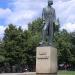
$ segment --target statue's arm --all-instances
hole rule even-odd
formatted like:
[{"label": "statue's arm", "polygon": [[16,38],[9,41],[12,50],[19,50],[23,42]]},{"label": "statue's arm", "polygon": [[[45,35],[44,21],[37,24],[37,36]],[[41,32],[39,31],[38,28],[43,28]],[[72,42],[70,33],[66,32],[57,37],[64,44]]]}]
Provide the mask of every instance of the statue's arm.
[{"label": "statue's arm", "polygon": [[43,7],[42,16],[42,20],[44,25],[45,23],[45,19],[44,12],[45,12]]},{"label": "statue's arm", "polygon": [[54,21],[55,25],[59,25],[59,23],[57,19],[56,18],[56,14],[54,9]]},{"label": "statue's arm", "polygon": [[56,13],[54,9],[54,15],[53,13],[54,17],[53,19],[55,24],[56,20]]}]

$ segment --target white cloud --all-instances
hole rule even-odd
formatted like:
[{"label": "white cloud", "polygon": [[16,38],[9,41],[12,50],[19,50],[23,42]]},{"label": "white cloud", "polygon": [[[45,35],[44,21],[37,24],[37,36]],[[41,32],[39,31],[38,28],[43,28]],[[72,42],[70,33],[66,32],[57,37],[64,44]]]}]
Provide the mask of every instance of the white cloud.
[{"label": "white cloud", "polygon": [[9,17],[10,13],[11,15],[11,10],[8,8],[4,9],[0,8],[0,18],[5,18]]},{"label": "white cloud", "polygon": [[42,12],[42,8],[46,5],[46,1],[42,0],[41,1],[39,0],[31,0],[33,1],[29,0],[17,0],[10,5],[14,6],[12,8],[12,12],[9,17],[8,16],[6,23],[7,21],[7,24],[11,23],[21,26],[26,29],[27,28],[27,24],[33,20],[38,17],[40,17],[40,16]]},{"label": "white cloud", "polygon": [[67,30],[69,32],[73,32],[75,29],[75,0],[66,0],[68,1],[61,0],[57,0],[59,1],[55,2],[54,6],[56,10],[57,18],[58,16],[61,24],[61,29],[63,29],[63,28]]},{"label": "white cloud", "polygon": [[75,24],[69,23],[66,24],[61,27],[61,29],[65,29],[69,32],[71,32],[75,31]]},{"label": "white cloud", "polygon": [[2,38],[4,34],[4,31],[6,27],[4,26],[0,26],[0,38]]},{"label": "white cloud", "polygon": [[70,22],[71,23],[75,23],[75,14],[74,16],[75,10],[74,11],[75,5],[75,0],[70,0],[66,2],[60,1],[56,2],[54,6],[56,9],[57,16],[58,16],[61,22],[61,24],[65,25],[63,24],[68,23]]}]

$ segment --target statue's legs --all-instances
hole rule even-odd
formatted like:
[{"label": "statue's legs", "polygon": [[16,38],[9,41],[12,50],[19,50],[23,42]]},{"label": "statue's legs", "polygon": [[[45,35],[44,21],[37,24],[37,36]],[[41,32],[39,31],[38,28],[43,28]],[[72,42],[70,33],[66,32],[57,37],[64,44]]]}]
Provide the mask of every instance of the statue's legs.
[{"label": "statue's legs", "polygon": [[44,30],[42,30],[42,42],[45,42],[46,31]]},{"label": "statue's legs", "polygon": [[52,21],[50,21],[49,26],[49,39],[48,37],[49,41],[49,45],[52,45],[53,41],[53,25]]},{"label": "statue's legs", "polygon": [[46,35],[47,31],[47,26],[49,25],[45,24],[43,29],[42,32],[42,42],[44,45],[46,41],[46,37],[47,33]]}]

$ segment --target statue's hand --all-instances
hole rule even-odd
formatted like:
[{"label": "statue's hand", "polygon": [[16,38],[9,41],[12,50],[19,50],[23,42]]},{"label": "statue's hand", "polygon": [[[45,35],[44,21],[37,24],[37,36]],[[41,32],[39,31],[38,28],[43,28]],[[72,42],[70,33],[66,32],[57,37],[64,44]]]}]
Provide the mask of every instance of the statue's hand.
[{"label": "statue's hand", "polygon": [[54,21],[55,25],[59,25],[58,21],[56,21],[58,20]]},{"label": "statue's hand", "polygon": [[55,25],[58,25],[58,22],[55,22]]},{"label": "statue's hand", "polygon": [[43,24],[45,24],[45,21],[43,19]]}]

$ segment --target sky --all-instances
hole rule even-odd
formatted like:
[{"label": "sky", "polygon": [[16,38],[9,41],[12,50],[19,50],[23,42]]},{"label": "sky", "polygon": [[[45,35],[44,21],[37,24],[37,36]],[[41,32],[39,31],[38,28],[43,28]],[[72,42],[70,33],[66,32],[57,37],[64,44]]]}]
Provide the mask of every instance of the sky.
[{"label": "sky", "polygon": [[[17,27],[20,26],[24,29],[27,29],[28,22],[29,23],[38,18],[39,17],[41,17],[42,11],[43,8],[47,6],[47,1],[49,0],[0,0],[0,38],[1,38],[3,37],[5,28],[8,27],[8,24],[12,24],[11,23],[17,26]],[[75,31],[75,0],[54,0],[54,4],[53,7],[55,8],[56,12],[56,17],[59,18],[61,27],[60,29],[65,29],[69,32],[71,32]]]}]

